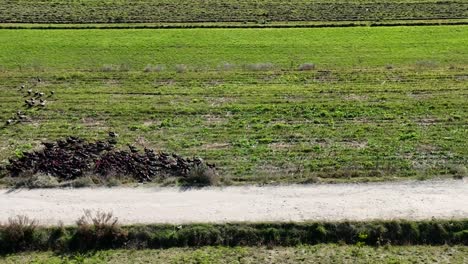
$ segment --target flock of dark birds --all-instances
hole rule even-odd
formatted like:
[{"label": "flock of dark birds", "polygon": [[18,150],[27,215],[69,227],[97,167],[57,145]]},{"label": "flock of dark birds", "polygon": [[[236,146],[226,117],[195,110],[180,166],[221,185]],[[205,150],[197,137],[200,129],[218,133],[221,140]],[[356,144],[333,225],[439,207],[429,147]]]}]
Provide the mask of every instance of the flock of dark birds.
[{"label": "flock of dark birds", "polygon": [[[47,103],[46,97],[52,97],[55,93],[54,91],[50,91],[47,96],[46,93],[37,90],[33,91],[30,87],[26,92],[25,96],[29,98],[24,101],[24,105],[29,109],[33,107],[45,107]],[[29,119],[22,110],[18,110],[14,116],[10,118],[6,121],[6,125],[10,125],[19,122],[26,121]],[[42,82],[41,78],[37,77],[33,83],[29,84],[33,87],[35,87]],[[22,84],[19,89],[20,92],[24,92],[26,88],[26,84]]]},{"label": "flock of dark birds", "polygon": [[203,165],[214,170],[215,165],[206,163],[200,158],[184,158],[176,154],[170,154],[162,152],[156,152],[151,149],[145,149],[141,151],[136,147],[132,145],[128,145],[130,151],[120,150],[115,148],[117,141],[117,134],[110,131],[108,140],[102,141],[89,142],[83,139],[71,136],[63,140],[59,140],[55,142],[43,142],[44,148],[40,150],[31,152],[23,152],[22,157],[10,159],[6,168],[12,177],[22,177],[32,175],[38,173],[43,173],[57,177],[60,181],[73,180],[89,173],[97,174],[103,177],[122,176],[131,177],[140,182],[145,182],[150,181],[156,178],[163,178],[169,176],[182,177],[186,177],[192,168]]},{"label": "flock of dark birds", "polygon": [[[133,145],[128,145],[129,151],[120,150],[116,148],[118,134],[109,131],[109,138],[104,141],[89,142],[80,138],[71,136],[65,139],[54,142],[42,142],[43,149],[31,152],[24,152],[18,157],[9,159],[9,164],[5,167],[12,177],[19,177],[30,176],[40,172],[57,177],[59,181],[73,180],[89,173],[98,174],[104,177],[109,177],[117,175],[129,176],[140,182],[150,181],[156,178],[170,176],[183,177],[187,176],[192,168],[202,165],[214,170],[215,165],[206,163],[200,158],[184,158],[178,155],[159,152],[145,148],[143,152]],[[54,96],[55,92],[51,91],[47,94],[38,90],[30,89],[38,86],[42,81],[38,76],[27,88],[24,84],[20,86],[19,91],[26,92],[25,97],[29,97],[24,101],[27,108],[38,107],[45,107],[47,102],[44,98]],[[14,117],[7,120],[6,125],[29,120],[23,111],[19,110]]]}]

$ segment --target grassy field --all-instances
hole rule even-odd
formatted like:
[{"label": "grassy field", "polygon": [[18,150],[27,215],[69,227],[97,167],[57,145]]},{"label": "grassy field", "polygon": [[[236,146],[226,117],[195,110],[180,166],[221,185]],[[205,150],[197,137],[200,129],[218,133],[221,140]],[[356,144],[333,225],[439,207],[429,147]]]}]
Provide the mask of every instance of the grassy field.
[{"label": "grassy field", "polygon": [[299,64],[312,61],[322,70],[330,69],[384,67],[390,64],[399,68],[406,66],[423,66],[435,67],[464,66],[468,63],[466,43],[468,26],[430,26],[426,27],[358,28],[281,29],[203,29],[143,30],[6,30],[0,31],[1,44],[0,65],[3,69],[21,71],[30,68],[37,71],[64,70],[101,70],[106,64],[120,66],[124,63],[124,70],[142,71],[147,64],[162,64],[173,73],[175,64],[184,64],[195,69],[192,71],[203,71],[207,69],[216,69],[226,63],[239,65],[255,63],[272,63],[284,69],[296,69]]},{"label": "grassy field", "polygon": [[[3,123],[20,109],[29,117],[26,122],[0,126],[0,159],[4,164],[8,157],[36,147],[42,140],[55,139],[72,134],[90,139],[104,138],[109,130],[119,132],[121,144],[130,143],[190,156],[197,155],[217,164],[226,183],[252,183],[375,180],[405,178],[430,178],[436,176],[466,175],[467,158],[467,102],[468,26],[431,26],[427,27],[285,29],[95,30],[2,30],[0,46],[0,118]],[[57,94],[47,99],[47,107],[26,109],[23,102],[28,88],[47,93],[54,90]],[[316,64],[310,71],[299,71],[300,65],[309,62]],[[17,90],[21,84],[27,84],[24,91]],[[37,85],[35,77],[43,78]]]},{"label": "grassy field", "polygon": [[385,264],[396,263],[442,263],[460,264],[468,262],[468,246],[391,246],[379,247],[357,246],[343,246],[331,244],[324,245],[289,247],[276,247],[272,248],[256,247],[204,247],[196,249],[190,248],[176,248],[161,250],[122,250],[100,251],[89,254],[63,255],[56,255],[50,252],[38,253],[24,253],[15,255],[0,257],[0,263],[381,263]]},{"label": "grassy field", "polygon": [[82,0],[74,1],[60,1],[46,0],[41,1],[7,0],[0,8],[0,23],[132,23],[165,22],[253,22],[263,24],[278,21],[365,21],[422,19],[426,20],[441,19],[456,19],[468,17],[468,4],[464,1],[449,1],[419,0],[415,1],[401,0],[387,0],[383,1],[367,0],[341,1],[313,1],[295,0],[291,1],[277,0],[248,1],[234,0],[213,0],[203,1],[175,0],[151,1],[145,0],[131,1],[127,0],[115,1]]}]

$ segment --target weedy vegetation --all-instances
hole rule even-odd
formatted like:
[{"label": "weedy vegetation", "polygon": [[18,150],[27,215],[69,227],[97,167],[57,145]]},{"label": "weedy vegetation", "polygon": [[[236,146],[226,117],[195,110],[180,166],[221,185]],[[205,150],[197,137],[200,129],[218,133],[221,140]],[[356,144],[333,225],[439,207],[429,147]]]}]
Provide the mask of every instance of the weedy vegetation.
[{"label": "weedy vegetation", "polygon": [[85,215],[78,220],[76,226],[70,226],[40,227],[35,221],[23,216],[10,219],[9,222],[0,226],[0,252],[4,254],[15,252],[36,250],[45,251],[50,250],[63,253],[70,252],[83,252],[107,249],[152,249],[182,247],[225,246],[231,247],[244,246],[263,246],[274,247],[278,246],[287,247],[303,245],[312,245],[324,243],[337,243],[351,245],[356,245],[359,249],[364,246],[407,245],[468,245],[468,222],[464,220],[399,221],[343,222],[270,223],[243,223],[174,225],[162,224],[121,226],[113,213],[85,211]]},{"label": "weedy vegetation", "polygon": [[[174,152],[186,157],[198,156],[217,166],[221,184],[341,182],[393,180],[400,179],[462,178],[466,176],[467,158],[466,126],[467,120],[467,40],[467,26],[433,26],[427,27],[284,29],[263,29],[123,30],[0,30],[1,44],[0,107],[0,159],[3,166],[9,163],[8,159],[41,147],[41,141],[56,140],[72,134],[88,140],[103,139],[109,131],[117,131],[121,136],[116,147],[123,148],[128,144],[170,153]],[[45,94],[45,107],[39,106],[39,98],[31,108],[22,102],[29,97],[28,90]],[[102,70],[103,65],[111,65],[109,70]]]}]

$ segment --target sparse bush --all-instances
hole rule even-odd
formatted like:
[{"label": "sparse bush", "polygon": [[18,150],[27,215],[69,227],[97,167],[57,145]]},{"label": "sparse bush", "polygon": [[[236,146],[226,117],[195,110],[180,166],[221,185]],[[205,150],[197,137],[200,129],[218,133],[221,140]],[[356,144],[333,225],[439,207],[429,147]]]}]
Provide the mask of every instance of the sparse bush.
[{"label": "sparse bush", "polygon": [[82,188],[94,186],[96,184],[90,176],[88,176],[84,177],[78,178],[71,182],[70,185],[73,187],[78,188]]},{"label": "sparse bush", "polygon": [[315,175],[312,175],[307,177],[300,183],[305,184],[313,184],[318,183],[320,182],[320,178],[319,177]]},{"label": "sparse bush", "polygon": [[131,70],[131,68],[130,64],[126,63],[122,63],[121,65],[120,63],[119,70],[122,72],[127,72]]},{"label": "sparse bush", "polygon": [[224,229],[224,233],[229,235],[225,235],[224,241],[225,245],[230,246],[246,246],[261,245],[260,236],[257,229],[249,225],[238,226],[236,225],[227,225]]},{"label": "sparse bush", "polygon": [[195,246],[200,247],[198,246],[213,245],[219,245],[222,240],[221,232],[217,227],[210,225],[196,225],[189,228],[182,228],[178,233],[179,240],[182,246]]},{"label": "sparse bush", "polygon": [[20,215],[13,218],[9,218],[8,223],[0,228],[2,232],[0,245],[3,252],[13,252],[17,251],[30,250],[34,248],[35,233],[37,226],[37,222],[24,215]]},{"label": "sparse bush", "polygon": [[177,64],[175,67],[176,72],[179,73],[183,73],[187,71],[188,71],[188,67],[184,64]]},{"label": "sparse bush", "polygon": [[24,186],[22,187],[31,188],[53,188],[59,186],[59,182],[56,177],[50,176],[51,175],[37,174],[39,175],[34,175],[30,178],[29,178],[25,181],[24,182]]},{"label": "sparse bush", "polygon": [[303,63],[305,64],[301,64],[298,68],[299,71],[310,71],[315,69],[315,64],[311,63]]},{"label": "sparse bush", "polygon": [[107,213],[100,211],[94,213],[90,210],[86,210],[84,215],[77,221],[77,229],[71,239],[70,244],[71,249],[80,251],[92,249],[106,249],[115,248],[123,246],[126,240],[127,240],[128,232],[124,231],[118,224],[118,218],[114,217],[112,213]]},{"label": "sparse bush", "polygon": [[420,60],[415,63],[415,67],[418,69],[432,69],[437,67],[438,65],[439,64],[435,61],[429,60]]},{"label": "sparse bush", "polygon": [[153,70],[153,66],[151,64],[147,64],[149,65],[146,65],[143,71],[146,72],[152,72]]},{"label": "sparse bush", "polygon": [[463,179],[463,178],[468,176],[468,171],[466,167],[462,165],[455,165],[450,167],[449,168],[449,173],[452,174],[455,179]]},{"label": "sparse bush", "polygon": [[230,71],[234,69],[235,69],[235,65],[230,63],[225,62],[218,65],[217,69],[220,71]]},{"label": "sparse bush", "polygon": [[121,183],[118,179],[114,177],[111,177],[105,181],[105,185],[108,187],[112,187],[119,186]]},{"label": "sparse bush", "polygon": [[219,177],[215,171],[204,164],[199,164],[201,165],[196,165],[191,168],[187,176],[183,178],[183,184],[187,186],[208,186],[217,185],[219,181]]},{"label": "sparse bush", "polygon": [[147,64],[144,69],[144,72],[160,72],[164,70],[164,66],[160,65],[157,65]]},{"label": "sparse bush", "polygon": [[113,65],[107,64],[105,65],[103,65],[102,69],[101,67],[101,71],[106,72],[111,72],[115,70]]},{"label": "sparse bush", "polygon": [[116,227],[118,222],[118,218],[114,217],[112,213],[110,212],[106,213],[101,211],[98,211],[94,213],[90,210],[85,210],[84,215],[77,220],[77,223],[78,227],[87,226],[93,225],[94,227],[99,228],[104,228],[109,227],[113,228]]},{"label": "sparse bush", "polygon": [[246,69],[252,71],[269,71],[274,69],[274,65],[271,63],[256,63],[254,64],[250,64],[246,66]]}]

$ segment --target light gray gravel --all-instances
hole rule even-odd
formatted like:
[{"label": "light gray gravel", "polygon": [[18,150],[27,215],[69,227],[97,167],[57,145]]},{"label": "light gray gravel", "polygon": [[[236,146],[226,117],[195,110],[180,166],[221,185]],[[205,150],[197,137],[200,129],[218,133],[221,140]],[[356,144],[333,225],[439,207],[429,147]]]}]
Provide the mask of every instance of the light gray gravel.
[{"label": "light gray gravel", "polygon": [[468,181],[464,180],[436,181],[360,184],[312,185],[293,185],[289,186],[208,188],[195,190],[183,190],[176,188],[103,188],[18,190],[14,191],[0,190],[0,222],[5,222],[10,216],[25,215],[38,220],[41,224],[53,225],[61,221],[66,224],[73,224],[83,213],[85,209],[111,211],[118,217],[121,223],[172,223],[205,222],[267,221],[348,220],[391,219],[423,219],[438,218],[449,219],[468,218]]}]

